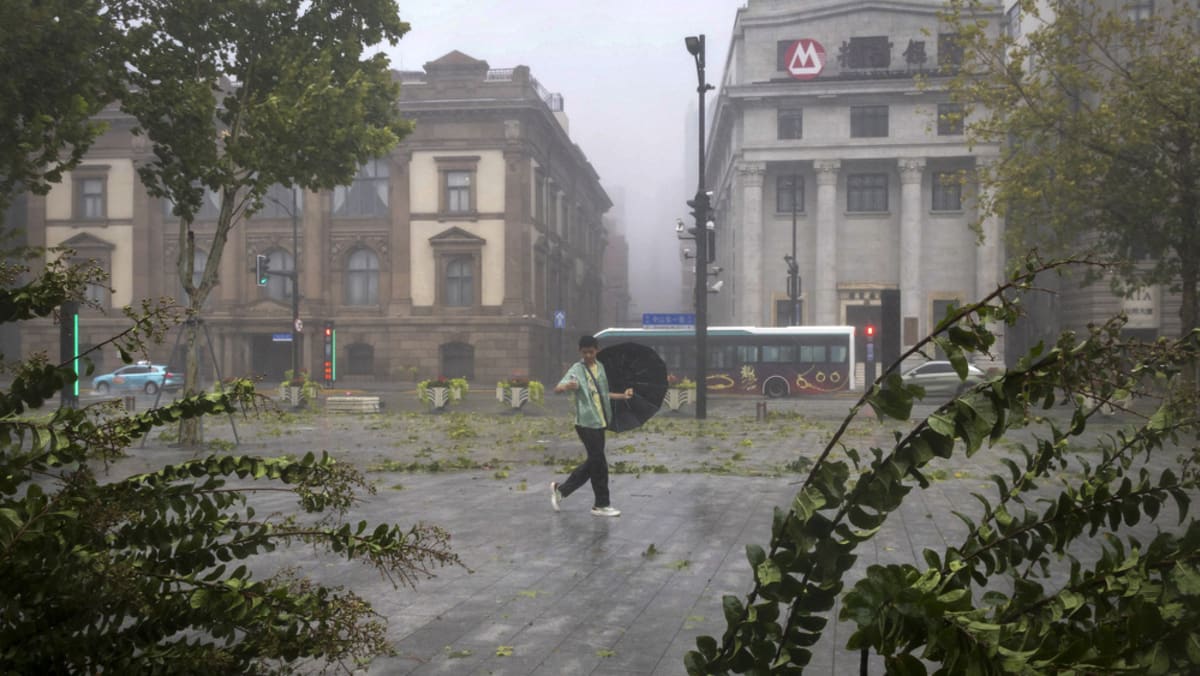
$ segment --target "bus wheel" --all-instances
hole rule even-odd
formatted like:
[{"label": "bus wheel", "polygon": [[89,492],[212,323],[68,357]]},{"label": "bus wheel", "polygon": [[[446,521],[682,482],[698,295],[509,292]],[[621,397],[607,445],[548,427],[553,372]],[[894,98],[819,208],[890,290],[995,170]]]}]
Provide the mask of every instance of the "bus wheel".
[{"label": "bus wheel", "polygon": [[788,392],[788,387],[786,382],[781,378],[772,378],[765,383],[764,388],[764,393],[771,398],[778,398],[787,396]]}]

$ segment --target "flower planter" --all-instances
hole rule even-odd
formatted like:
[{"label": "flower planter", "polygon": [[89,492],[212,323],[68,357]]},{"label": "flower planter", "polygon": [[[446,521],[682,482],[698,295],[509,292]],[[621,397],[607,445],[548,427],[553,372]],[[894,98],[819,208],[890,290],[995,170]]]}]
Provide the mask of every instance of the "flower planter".
[{"label": "flower planter", "polygon": [[671,411],[677,411],[684,405],[691,403],[693,390],[680,388],[668,388],[663,400],[663,404]]},{"label": "flower planter", "polygon": [[431,386],[427,390],[427,397],[433,411],[437,411],[444,410],[451,400],[459,398],[454,396],[458,392],[448,387]]}]

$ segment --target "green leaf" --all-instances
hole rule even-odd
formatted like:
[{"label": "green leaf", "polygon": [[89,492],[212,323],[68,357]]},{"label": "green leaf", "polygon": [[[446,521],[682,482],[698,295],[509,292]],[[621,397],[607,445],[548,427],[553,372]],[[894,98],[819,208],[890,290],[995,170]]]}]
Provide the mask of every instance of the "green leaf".
[{"label": "green leaf", "polygon": [[756,567],[756,577],[759,583],[764,586],[777,583],[782,580],[782,574],[775,562],[771,560],[765,560]]},{"label": "green leaf", "polygon": [[748,544],[746,547],[746,552],[747,558],[752,567],[756,567],[763,563],[766,559],[766,554],[761,546],[754,544]]}]

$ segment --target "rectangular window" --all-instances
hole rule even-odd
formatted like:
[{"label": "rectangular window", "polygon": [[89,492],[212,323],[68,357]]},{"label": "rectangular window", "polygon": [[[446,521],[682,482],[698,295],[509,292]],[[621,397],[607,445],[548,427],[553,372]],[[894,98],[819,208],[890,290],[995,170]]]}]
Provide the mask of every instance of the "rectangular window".
[{"label": "rectangular window", "polygon": [[1126,6],[1126,18],[1131,21],[1140,24],[1152,18],[1154,14],[1154,0],[1143,0]]},{"label": "rectangular window", "polygon": [[890,65],[890,56],[892,44],[886,36],[871,36],[867,37],[850,37],[847,63],[847,67],[857,69],[887,69]]},{"label": "rectangular window", "polygon": [[474,261],[472,257],[460,256],[449,259],[446,269],[446,305],[457,307],[468,307],[474,305]]},{"label": "rectangular window", "polygon": [[963,50],[958,33],[942,33],[938,35],[938,65],[944,68],[961,66],[963,59]]},{"label": "rectangular window", "polygon": [[452,213],[466,213],[472,211],[471,188],[471,172],[465,171],[445,171],[446,211]]},{"label": "rectangular window", "polygon": [[[198,222],[205,221],[214,221],[218,219],[221,207],[221,194],[209,188],[205,188],[201,200],[201,205],[194,215],[193,220]],[[179,219],[179,215],[175,210],[175,205],[171,199],[164,197],[163,202],[164,219],[169,220]]]},{"label": "rectangular window", "polygon": [[801,345],[799,363],[822,363],[826,361],[826,346],[822,345]]},{"label": "rectangular window", "polygon": [[961,211],[962,207],[961,198],[962,186],[957,172],[934,172],[932,179],[932,211]]},{"label": "rectangular window", "polygon": [[758,356],[758,347],[751,345],[736,345],[738,362],[742,364],[751,363],[756,363],[759,361]]},{"label": "rectangular window", "polygon": [[389,195],[389,169],[386,159],[373,159],[362,165],[350,186],[336,186],[333,193],[333,216],[338,217],[384,217],[388,215]]},{"label": "rectangular window", "polygon": [[762,347],[762,361],[765,363],[790,363],[794,361],[796,356],[796,352],[795,345],[767,345]]},{"label": "rectangular window", "polygon": [[262,209],[255,214],[256,218],[290,219],[293,215],[293,208],[298,218],[303,212],[303,196],[299,187],[289,188],[279,184],[275,184],[270,187],[264,196]]},{"label": "rectangular window", "polygon": [[105,193],[106,179],[97,177],[90,177],[79,180],[79,218],[90,220],[100,220],[106,218]]},{"label": "rectangular window", "polygon": [[939,136],[958,135],[962,135],[964,130],[964,116],[962,104],[952,103],[940,103],[937,108],[937,133]]},{"label": "rectangular window", "polygon": [[851,119],[851,138],[888,137],[888,107],[884,105],[873,105],[871,106],[854,106],[850,107]]},{"label": "rectangular window", "polygon": [[716,346],[709,348],[709,353],[710,357],[709,366],[714,369],[731,369],[735,368],[735,351],[733,346]]},{"label": "rectangular window", "polygon": [[539,170],[535,183],[535,190],[534,205],[535,211],[534,220],[538,223],[544,223],[545,219],[545,179]]},{"label": "rectangular window", "polygon": [[834,345],[829,348],[830,354],[828,360],[829,363],[845,363],[848,358],[848,347],[844,345]]},{"label": "rectangular window", "polygon": [[804,180],[802,176],[797,174],[784,174],[776,177],[776,211],[780,213],[803,212],[805,208]]},{"label": "rectangular window", "polygon": [[851,212],[884,212],[888,210],[888,174],[852,174],[847,177],[847,210]]},{"label": "rectangular window", "polygon": [[791,140],[803,138],[802,134],[803,130],[803,119],[802,110],[798,109],[780,109],[777,113],[777,138],[783,140]]},{"label": "rectangular window", "polygon": [[1021,36],[1021,21],[1022,17],[1020,3],[1015,1],[1013,5],[1006,13],[1003,22],[1003,30],[1008,37],[1015,40]]}]

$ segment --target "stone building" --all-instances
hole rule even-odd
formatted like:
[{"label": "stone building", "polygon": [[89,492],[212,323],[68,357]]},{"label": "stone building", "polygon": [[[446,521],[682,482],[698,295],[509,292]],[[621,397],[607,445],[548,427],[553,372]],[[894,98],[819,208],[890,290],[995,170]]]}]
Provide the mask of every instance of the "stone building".
[{"label": "stone building", "polygon": [[[267,199],[263,210],[233,228],[221,262],[220,278],[202,313],[222,375],[262,375],[275,382],[290,368],[292,344],[284,339],[292,329],[291,281],[279,275],[260,287],[254,275],[255,256],[265,255],[273,271],[297,270],[303,328],[300,364],[316,374],[323,363],[322,327],[334,323],[338,385],[461,375],[483,388],[514,375],[546,379],[557,376],[562,361],[573,358],[573,336],[598,329],[605,239],[603,217],[611,202],[582,150],[571,141],[561,96],[546,91],[524,66],[501,70],[456,51],[426,64],[423,71],[395,73],[402,84],[400,108],[416,130],[388,155],[364,164],[352,184],[328,192],[297,194],[278,186]],[[103,116],[111,126],[82,163],[45,197],[28,197],[29,243],[71,246],[79,258],[96,260],[111,273],[111,291],[98,286],[88,292],[106,311],[83,311],[81,342],[96,344],[127,325],[119,309],[148,297],[181,295],[176,269],[180,230],[169,203],[150,197],[137,179],[135,166],[152,159],[146,139],[130,135],[132,120],[112,109]],[[208,199],[192,226],[199,247],[207,252],[219,204]],[[45,323],[24,330],[23,351],[54,344],[53,327]],[[152,358],[180,363],[171,350],[173,334]],[[101,354],[100,371],[116,365],[116,354]]]},{"label": "stone building", "polygon": [[[889,361],[932,329],[949,304],[967,302],[994,289],[1003,275],[1002,223],[990,218],[982,224],[984,238],[977,242],[972,184],[960,180],[976,165],[998,155],[998,148],[966,146],[961,115],[940,85],[960,60],[949,35],[939,30],[939,0],[914,0],[868,5],[837,0],[809,3],[781,0],[749,0],[736,16],[731,45],[713,108],[705,174],[713,195],[722,292],[710,298],[710,323],[764,326],[792,324],[785,257],[795,254],[801,278],[799,324],[857,326],[862,356],[865,326],[874,325],[880,361]],[[917,74],[927,77],[928,87],[917,87]]]}]

